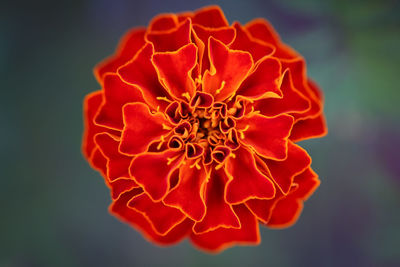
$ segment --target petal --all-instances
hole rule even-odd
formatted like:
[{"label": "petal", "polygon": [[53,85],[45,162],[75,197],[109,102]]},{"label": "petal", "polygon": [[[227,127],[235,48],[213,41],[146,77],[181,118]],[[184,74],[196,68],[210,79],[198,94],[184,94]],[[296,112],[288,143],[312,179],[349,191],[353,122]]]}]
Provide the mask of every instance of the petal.
[{"label": "petal", "polygon": [[156,68],[160,80],[165,86],[171,95],[179,99],[189,101],[185,95],[185,94],[189,94],[190,97],[193,96],[196,89],[193,79],[191,77],[192,70],[193,70],[197,61],[197,48],[193,43],[186,45],[174,52],[156,53],[153,56],[152,62]]},{"label": "petal", "polygon": [[200,221],[204,217],[206,208],[205,203],[204,197],[205,183],[207,177],[205,169],[202,164],[198,165],[200,169],[195,166],[197,159],[193,159],[186,162],[186,164],[181,166],[179,170],[179,181],[177,186],[169,192],[167,196],[163,200],[164,204],[180,209],[184,213],[190,218],[195,221]]},{"label": "petal", "polygon": [[326,122],[325,118],[322,114],[317,117],[304,120],[300,120],[294,124],[292,132],[290,136],[290,140],[297,142],[308,139],[313,138],[321,137],[325,136],[328,132],[326,124]]},{"label": "petal", "polygon": [[295,89],[292,80],[292,75],[288,69],[283,75],[282,82],[280,89],[283,95],[283,98],[267,98],[258,100],[254,104],[255,109],[260,111],[261,114],[267,116],[274,116],[285,113],[303,113],[310,109],[310,102],[305,96]]},{"label": "petal", "polygon": [[212,28],[208,28],[198,25],[193,25],[194,34],[194,38],[199,49],[199,59],[201,71],[201,75],[205,70],[210,68],[208,49],[204,49],[208,42],[208,38],[212,37],[220,41],[226,45],[230,44],[233,40],[235,36],[235,29],[232,27]]},{"label": "petal", "polygon": [[270,219],[267,224],[269,227],[276,228],[284,228],[288,227],[292,225],[296,222],[300,215],[303,207],[303,203],[316,189],[319,185],[319,181],[317,175],[313,172],[311,168],[308,168],[304,171],[293,179],[296,184],[296,188],[295,186],[286,197],[282,197],[277,203],[274,208],[271,215]]},{"label": "petal", "polygon": [[269,97],[282,97],[282,93],[279,88],[281,76],[281,65],[279,61],[275,58],[265,57],[256,64],[255,69],[246,79],[242,84],[236,94],[244,96],[253,99]]},{"label": "petal", "polygon": [[260,18],[257,18],[247,23],[244,27],[251,36],[267,43],[274,44],[272,45],[277,46],[281,41],[279,36],[270,23],[264,19]]},{"label": "petal", "polygon": [[272,44],[276,49],[273,55],[276,57],[286,59],[291,59],[299,57],[299,53],[289,46],[281,42],[281,40],[279,36],[272,26],[269,22],[263,19],[258,18],[251,21],[245,25],[245,29],[249,32],[252,37],[257,39],[268,44]]},{"label": "petal", "polygon": [[100,63],[94,68],[94,71],[96,78],[101,85],[103,81],[103,77],[106,73],[111,72],[115,73],[119,67],[123,65],[134,57],[137,52],[145,45],[145,40],[144,38],[146,30],[145,28],[134,28],[124,35],[117,48],[115,55],[111,56]]},{"label": "petal", "polygon": [[162,14],[153,18],[149,25],[148,29],[150,32],[155,31],[167,31],[175,28],[178,24],[178,19],[176,15],[174,14]]},{"label": "petal", "polygon": [[129,178],[120,178],[113,181],[108,184],[111,190],[111,195],[113,199],[117,199],[125,192],[132,190],[133,188],[137,188],[139,187],[138,185],[133,179]]},{"label": "petal", "polygon": [[183,221],[187,217],[178,209],[166,206],[161,202],[153,202],[147,194],[143,193],[138,195],[131,199],[128,203],[128,207],[132,208],[137,211],[143,214],[149,221],[154,228],[155,232],[161,235],[165,235],[166,234],[177,225]]},{"label": "petal", "polygon": [[[276,205],[278,201],[282,196],[281,193],[277,192],[276,197],[272,199],[268,200],[260,199],[250,199],[245,203],[247,207],[256,217],[258,219],[263,223],[268,223],[272,214],[272,212]],[[279,195],[280,197],[277,196]]]},{"label": "petal", "polygon": [[298,114],[294,114],[295,120],[309,118],[314,117],[319,114],[322,108],[322,101],[318,97],[312,90],[309,85],[307,78],[305,62],[303,58],[299,58],[292,60],[282,60],[283,70],[289,68],[294,87],[299,92],[307,99],[310,101],[311,107],[303,112]]},{"label": "petal", "polygon": [[264,157],[279,160],[286,159],[288,138],[293,124],[293,118],[288,115],[282,115],[275,117],[268,117],[256,114],[252,116],[244,117],[237,122],[237,129],[240,133],[241,142],[253,148],[256,152]]},{"label": "petal", "polygon": [[203,233],[214,230],[218,228],[240,228],[240,224],[237,216],[234,212],[231,205],[225,202],[224,196],[225,192],[225,188],[227,183],[229,179],[223,167],[217,170],[213,167],[211,171],[210,177],[206,185],[205,199],[207,208],[206,213],[202,221],[196,222],[193,228],[194,232],[197,234]]},{"label": "petal", "polygon": [[151,61],[153,53],[153,47],[151,43],[147,43],[136,55],[133,59],[118,69],[118,73],[124,82],[138,86],[141,91],[142,91],[143,97],[152,109],[157,110],[157,107],[160,107],[163,111],[169,103],[161,99],[165,98],[169,98],[167,91],[163,88],[161,84],[159,83],[157,73]]},{"label": "petal", "polygon": [[148,241],[153,242],[162,245],[168,245],[176,243],[180,241],[190,233],[191,229],[193,223],[189,220],[185,220],[181,223],[176,226],[165,235],[160,235],[154,231],[153,227],[143,214],[138,212],[133,209],[128,207],[127,204],[133,197],[141,193],[140,189],[134,189],[130,191],[123,194],[110,206],[109,211],[121,220],[129,224],[133,227],[139,230]]},{"label": "petal", "polygon": [[230,157],[227,163],[227,172],[233,178],[227,183],[226,194],[226,201],[231,204],[239,204],[251,199],[257,198],[258,199],[270,199],[274,197],[275,193],[275,187],[269,178],[265,175],[258,171],[253,154],[247,149],[242,146],[235,153],[235,157]]},{"label": "petal", "polygon": [[200,9],[196,11],[195,12],[192,18],[193,24],[198,24],[207,27],[211,28],[215,28],[227,26],[229,25],[226,19],[222,10],[221,10],[219,6],[213,5],[215,6],[210,6]]},{"label": "petal", "polygon": [[137,156],[132,162],[129,170],[131,175],[136,181],[136,182],[142,186],[145,192],[149,194],[151,198],[155,201],[161,200],[166,195],[170,185],[170,178],[174,170],[178,168],[184,155],[182,151],[171,150],[167,150],[159,153],[150,152],[143,154]]},{"label": "petal", "polygon": [[277,161],[266,159],[262,159],[265,163],[272,178],[284,194],[288,193],[293,182],[294,177],[298,174],[302,172],[311,165],[311,159],[307,152],[299,146],[290,141],[288,143],[288,153],[286,159],[282,161]]},{"label": "petal", "polygon": [[201,234],[192,233],[190,237],[193,244],[202,249],[209,252],[217,253],[232,246],[237,245],[256,245],[260,243],[260,235],[259,230],[258,223],[256,219],[252,213],[243,205],[237,205],[239,206],[234,206],[234,210],[238,217],[240,221],[242,227],[238,229],[231,228],[227,229],[225,228],[221,228]]},{"label": "petal", "polygon": [[236,23],[232,24],[236,31],[236,37],[230,46],[230,49],[248,51],[252,56],[254,62],[256,62],[260,59],[268,55],[272,55],[274,51],[274,47],[266,43],[261,42],[256,39],[251,38],[249,34],[240,24],[236,22]]},{"label": "petal", "polygon": [[102,102],[102,91],[96,91],[85,96],[83,107],[84,126],[84,130],[82,144],[82,152],[87,159],[92,155],[93,151],[96,147],[96,145],[94,142],[94,135],[100,132],[108,132],[115,135],[120,135],[120,132],[99,126],[94,123],[94,119],[97,113]]},{"label": "petal", "polygon": [[210,36],[208,47],[209,45],[209,53],[211,68],[210,66],[210,71],[206,71],[203,78],[203,90],[214,95],[215,101],[222,101],[234,94],[249,72],[253,65],[251,57],[247,52],[231,50],[221,42],[211,37]]},{"label": "petal", "polygon": [[92,153],[88,161],[92,167],[93,168],[101,173],[104,178],[107,177],[107,160],[102,154],[98,148],[95,148]]},{"label": "petal", "polygon": [[318,187],[320,184],[320,180],[318,179],[318,175],[309,167],[301,173],[294,178],[294,182],[298,184],[300,186],[293,192],[293,196],[301,199],[305,201],[309,198]]},{"label": "petal", "polygon": [[107,178],[111,181],[120,178],[131,178],[128,171],[131,161],[132,161],[132,157],[121,154],[118,149],[119,145],[119,139],[107,133],[100,133],[95,136],[95,141],[104,157],[107,159]]},{"label": "petal", "polygon": [[109,73],[104,76],[104,99],[99,111],[95,118],[95,123],[104,126],[114,129],[119,130],[123,130],[122,108],[124,104],[129,103],[140,102],[144,102],[144,100],[141,91],[136,87],[123,82],[117,74]]},{"label": "petal", "polygon": [[134,103],[132,104],[126,104],[123,109],[123,115],[124,127],[121,138],[119,150],[123,153],[133,155],[141,153],[147,150],[151,142],[160,139],[165,135],[169,133],[168,127],[163,127],[163,125],[169,125],[167,120],[164,117],[162,113],[151,113],[148,107],[142,103]]},{"label": "petal", "polygon": [[154,45],[154,50],[157,52],[175,51],[191,42],[191,22],[189,18],[183,22],[177,27],[168,31],[153,32],[149,32],[146,36],[147,40]]}]

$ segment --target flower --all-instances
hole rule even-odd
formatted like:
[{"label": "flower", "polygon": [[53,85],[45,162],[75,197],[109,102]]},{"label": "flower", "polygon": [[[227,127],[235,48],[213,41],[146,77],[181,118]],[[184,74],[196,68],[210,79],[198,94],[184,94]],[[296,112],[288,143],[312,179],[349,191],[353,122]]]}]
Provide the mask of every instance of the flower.
[{"label": "flower", "polygon": [[306,200],[319,185],[318,175],[310,168],[311,158],[296,142],[326,135],[325,120],[322,111],[322,96],[318,86],[307,77],[304,59],[290,47],[283,43],[269,23],[262,19],[256,19],[243,26],[236,22],[230,26],[219,7],[211,6],[194,12],[159,15],[152,20],[148,28],[135,28],[124,36],[115,54],[95,67],[95,75],[102,88],[88,95],[84,102],[85,128],[83,142],[83,153],[93,167],[101,172],[112,195],[111,213],[138,230],[150,241],[162,245],[173,244],[188,237],[196,247],[207,251],[217,252],[236,244],[256,244],[260,243],[259,224],[272,228],[288,227],[296,221]]}]

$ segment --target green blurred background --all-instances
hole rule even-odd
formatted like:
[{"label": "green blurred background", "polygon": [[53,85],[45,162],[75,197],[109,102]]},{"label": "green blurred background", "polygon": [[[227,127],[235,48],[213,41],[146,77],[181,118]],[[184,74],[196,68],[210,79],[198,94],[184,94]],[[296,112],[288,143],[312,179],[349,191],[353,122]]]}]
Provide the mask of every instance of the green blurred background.
[{"label": "green blurred background", "polygon": [[[0,8],[0,121],[1,125],[0,136],[0,266],[242,266],[400,266],[400,85],[400,1],[322,1],[312,0],[300,1],[264,0],[231,1],[177,1],[87,0],[83,1],[2,1]],[[269,230],[261,227],[262,245],[255,247],[235,247],[217,255],[204,254],[191,247],[187,241],[171,248],[159,248],[145,241],[140,234],[108,214],[109,194],[100,175],[90,168],[80,153],[82,126],[82,102],[84,95],[99,88],[92,74],[92,67],[103,58],[111,54],[123,33],[133,26],[146,25],[153,16],[162,12],[176,12],[196,9],[209,4],[220,4],[230,22],[237,20],[244,24],[256,16],[269,19],[285,41],[301,53],[307,59],[309,75],[320,84],[325,94],[329,135],[322,139],[311,140],[303,143],[313,158],[313,166],[323,183],[305,206],[304,212],[295,226],[285,230]]]}]

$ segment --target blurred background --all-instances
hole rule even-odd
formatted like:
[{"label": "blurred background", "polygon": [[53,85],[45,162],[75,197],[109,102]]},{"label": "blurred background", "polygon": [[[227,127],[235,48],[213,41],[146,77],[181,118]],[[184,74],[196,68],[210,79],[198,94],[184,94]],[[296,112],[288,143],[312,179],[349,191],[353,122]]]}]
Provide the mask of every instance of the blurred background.
[{"label": "blurred background", "polygon": [[[379,0],[359,1],[307,0],[303,1],[263,0],[232,1],[224,0],[168,1],[164,0],[140,1],[127,0],[38,1],[2,1],[0,9],[0,208],[0,266],[12,267],[29,266],[400,266],[400,82],[400,1]],[[261,227],[262,245],[255,247],[235,247],[216,255],[205,254],[195,249],[186,241],[174,247],[160,248],[145,241],[138,232],[108,214],[109,194],[100,175],[89,167],[80,152],[82,128],[82,102],[84,95],[99,88],[92,73],[93,66],[103,58],[113,53],[120,37],[132,26],[146,25],[154,15],[164,12],[177,12],[196,9],[208,4],[219,4],[230,22],[237,20],[243,24],[256,17],[266,17],[279,32],[283,40],[304,55],[307,61],[309,76],[319,83],[324,92],[326,101],[325,109],[329,130],[328,137],[303,142],[313,159],[313,167],[320,176],[322,185],[308,201],[297,225],[285,230],[271,230]]]}]

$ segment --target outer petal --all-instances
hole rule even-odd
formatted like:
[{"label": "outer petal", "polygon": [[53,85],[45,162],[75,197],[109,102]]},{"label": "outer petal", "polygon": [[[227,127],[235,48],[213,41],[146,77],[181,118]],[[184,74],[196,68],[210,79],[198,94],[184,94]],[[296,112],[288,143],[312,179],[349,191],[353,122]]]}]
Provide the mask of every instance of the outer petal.
[{"label": "outer petal", "polygon": [[[303,140],[311,138],[320,137],[325,136],[328,132],[324,115],[323,116],[322,111],[317,117],[313,118],[309,118],[304,120],[300,120],[294,125],[293,130],[291,134],[290,139],[297,142]],[[322,97],[321,93],[317,85],[313,81],[308,81],[309,87],[320,100]]]},{"label": "outer petal", "polygon": [[311,107],[303,112],[299,114],[294,114],[295,120],[302,119],[311,118],[317,116],[321,112],[322,108],[322,102],[309,86],[307,79],[306,68],[304,59],[300,58],[290,60],[282,60],[282,65],[284,69],[289,68],[294,87],[306,98],[310,101]]},{"label": "outer petal", "polygon": [[192,71],[196,65],[197,59],[197,48],[193,43],[184,46],[175,52],[155,53],[152,60],[157,70],[160,80],[169,91],[171,95],[179,99],[188,100],[184,95],[188,93],[190,97],[194,95],[196,89],[195,84],[191,76]]},{"label": "outer petal", "polygon": [[228,228],[230,229],[221,228],[201,234],[192,233],[190,237],[193,244],[197,246],[201,249],[205,250],[209,252],[217,253],[225,249],[234,245],[256,245],[260,243],[260,237],[258,223],[254,215],[250,213],[248,209],[243,205],[237,205],[239,206],[234,206],[234,210],[239,218],[242,227],[238,229]]},{"label": "outer petal", "polygon": [[285,196],[289,191],[293,183],[294,177],[309,167],[311,163],[311,159],[307,152],[299,146],[290,141],[288,143],[288,153],[286,159],[282,161],[276,161],[268,159],[263,159],[263,161],[266,165],[268,169],[266,172],[269,173],[282,192]]},{"label": "outer petal", "polygon": [[246,79],[242,84],[237,92],[237,95],[241,95],[253,99],[269,97],[282,97],[282,93],[280,89],[279,90],[281,75],[281,65],[279,61],[275,58],[269,57],[265,57],[256,64],[255,69]]},{"label": "outer petal", "polygon": [[219,6],[213,5],[215,6],[210,6],[200,9],[196,11],[195,12],[192,18],[193,24],[198,24],[206,27],[213,28],[224,27],[229,25],[228,22],[225,17],[223,12],[220,8]]},{"label": "outer petal", "polygon": [[269,22],[263,19],[258,18],[251,21],[245,25],[245,29],[249,32],[252,37],[264,42],[270,44],[274,45],[276,49],[273,55],[279,58],[289,59],[299,57],[299,54],[295,50],[283,43],[281,41],[279,36]]},{"label": "outer petal", "polygon": [[190,37],[191,29],[191,22],[188,18],[176,28],[172,29],[168,31],[153,32],[149,32],[146,36],[147,40],[153,44],[156,52],[175,51],[191,42],[191,35]]},{"label": "outer petal", "polygon": [[162,199],[166,195],[170,185],[170,178],[176,168],[178,168],[182,160],[183,152],[172,150],[167,150],[160,153],[149,152],[144,154],[138,155],[132,162],[130,168],[130,173],[139,185],[140,184],[153,200],[158,201]]},{"label": "outer petal", "polygon": [[119,135],[119,132],[108,129],[94,124],[94,119],[98,111],[102,101],[102,91],[96,91],[89,94],[85,97],[84,102],[83,112],[84,122],[84,130],[82,144],[82,151],[86,158],[90,158],[96,146],[94,142],[94,135],[100,132],[109,132],[116,135]]},{"label": "outer petal", "polygon": [[153,47],[151,43],[147,43],[136,55],[133,59],[118,69],[118,74],[121,76],[122,80],[130,84],[138,86],[143,93],[143,97],[150,106],[156,111],[159,106],[163,111],[169,103],[161,99],[163,98],[169,98],[167,91],[162,87],[158,80],[157,73],[151,61],[153,53]]},{"label": "outer petal", "polygon": [[161,235],[165,235],[177,225],[183,221],[187,217],[177,209],[170,207],[166,206],[161,202],[153,202],[147,194],[143,193],[132,198],[128,203],[128,206],[141,213],[146,217],[154,228],[155,232]]},{"label": "outer petal", "polygon": [[168,122],[161,113],[152,114],[147,106],[142,103],[134,103],[132,104],[126,104],[123,109],[123,113],[124,127],[119,148],[122,153],[133,155],[146,151],[151,142],[155,140],[158,140],[171,131],[162,126],[170,124]]},{"label": "outer petal", "polygon": [[281,192],[277,192],[276,197],[272,199],[268,200],[260,199],[251,199],[247,201],[245,203],[247,207],[256,217],[258,219],[263,223],[266,224],[270,220],[272,213],[272,212],[276,205],[278,201],[282,196]]},{"label": "outer petal", "polygon": [[133,179],[129,178],[120,178],[108,183],[109,186],[111,190],[111,195],[113,199],[118,199],[122,193],[132,190],[133,188],[137,188],[139,187],[138,185]]},{"label": "outer petal", "polygon": [[285,159],[287,155],[287,143],[293,123],[293,117],[286,115],[282,115],[275,117],[266,117],[258,114],[250,116],[244,117],[241,120],[237,121],[237,129],[242,133],[240,137],[243,143],[252,147],[256,152],[264,157],[279,160]]},{"label": "outer petal", "polygon": [[285,113],[303,113],[310,109],[310,102],[307,98],[294,88],[289,70],[284,73],[280,90],[282,91],[283,97],[281,98],[266,98],[255,102],[254,105],[255,109],[260,111],[260,113],[266,116],[274,116]]},{"label": "outer petal", "polygon": [[119,67],[123,65],[134,57],[137,52],[145,45],[144,37],[146,30],[145,28],[134,28],[124,35],[118,46],[116,53],[112,56],[106,59],[100,63],[94,68],[94,72],[97,79],[99,83],[103,83],[103,77],[106,73],[111,72],[116,72]]},{"label": "outer petal", "polygon": [[149,25],[148,29],[150,32],[155,31],[167,31],[173,29],[178,26],[178,19],[176,15],[174,14],[162,14],[153,18]]},{"label": "outer petal", "polygon": [[123,82],[117,74],[109,73],[104,76],[104,96],[103,103],[100,108],[100,109],[95,118],[95,123],[114,129],[119,130],[123,130],[122,109],[123,105],[127,103],[138,102],[144,102],[144,100],[141,91],[136,87]]},{"label": "outer petal", "polygon": [[232,178],[227,184],[226,193],[226,202],[233,204],[238,204],[254,198],[261,199],[270,199],[274,197],[275,193],[275,187],[269,178],[265,175],[258,171],[253,154],[247,149],[242,146],[237,150],[235,152],[235,157],[230,157],[227,162],[227,171]]},{"label": "outer petal", "polygon": [[108,177],[107,176],[107,160],[102,154],[98,148],[97,147],[93,150],[92,154],[89,159],[89,162],[92,167],[93,168],[101,173],[104,178]]},{"label": "outer petal", "polygon": [[202,221],[196,222],[193,228],[194,232],[197,234],[203,233],[214,230],[221,227],[226,228],[240,228],[240,224],[237,216],[234,212],[231,205],[225,202],[224,198],[226,185],[229,179],[224,169],[215,170],[215,168],[212,168],[209,181],[206,186],[205,198],[207,210],[205,215]]},{"label": "outer petal", "polygon": [[95,141],[104,157],[107,159],[107,178],[111,181],[120,178],[130,178],[128,171],[130,164],[132,160],[132,157],[121,154],[118,150],[119,144],[119,139],[107,133],[100,133],[95,136]]},{"label": "outer petal", "polygon": [[303,207],[303,203],[314,191],[319,185],[319,181],[316,174],[309,168],[302,173],[295,177],[294,182],[298,185],[292,188],[294,189],[285,197],[282,197],[276,204],[272,212],[270,219],[267,224],[269,227],[278,228],[283,228],[288,227],[292,225],[296,222],[300,215]]},{"label": "outer petal", "polygon": [[234,94],[249,72],[253,65],[251,57],[247,52],[230,50],[221,42],[211,37],[209,40],[209,54],[211,66],[210,71],[206,71],[203,78],[203,90],[214,95],[215,101],[222,101]]},{"label": "outer petal", "polygon": [[156,243],[160,245],[170,245],[176,243],[180,241],[186,236],[190,233],[193,224],[190,220],[186,220],[176,226],[165,235],[162,236],[155,232],[152,226],[149,221],[145,218],[143,214],[138,212],[133,209],[128,207],[127,204],[133,197],[141,193],[141,189],[134,189],[130,191],[123,194],[111,205],[109,209],[111,213],[118,217],[120,220],[124,221],[140,231],[141,231],[145,238],[150,241]]},{"label": "outer petal", "polygon": [[179,181],[177,186],[169,192],[167,196],[163,200],[164,204],[174,207],[178,208],[194,221],[200,221],[204,217],[206,209],[204,197],[205,184],[207,176],[206,171],[202,163],[199,169],[193,166],[196,164],[197,159],[192,159],[194,160],[187,161],[186,164],[181,166],[179,170]]},{"label": "outer petal", "polygon": [[264,43],[252,38],[246,31],[239,23],[235,22],[233,26],[236,30],[236,37],[230,46],[231,49],[249,51],[254,61],[255,62],[264,57],[270,55],[272,55],[275,49],[274,47],[266,43]]}]

